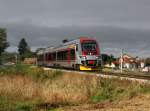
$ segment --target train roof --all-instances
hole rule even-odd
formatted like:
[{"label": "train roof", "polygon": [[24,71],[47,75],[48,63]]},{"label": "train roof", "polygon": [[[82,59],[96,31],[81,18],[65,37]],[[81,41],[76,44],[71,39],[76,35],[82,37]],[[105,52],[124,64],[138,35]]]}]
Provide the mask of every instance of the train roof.
[{"label": "train roof", "polygon": [[56,50],[69,45],[74,44],[78,44],[82,41],[87,40],[93,40],[97,41],[93,38],[88,37],[82,36],[78,38],[77,39],[69,40],[62,44],[58,46],[54,47],[55,46],[50,46],[46,48],[39,51],[38,52],[37,54],[41,54],[45,52]]},{"label": "train roof", "polygon": [[71,43],[77,43],[84,40],[93,40],[97,41],[93,38],[87,37],[82,36],[76,39],[70,40],[64,43],[63,45],[67,45]]}]

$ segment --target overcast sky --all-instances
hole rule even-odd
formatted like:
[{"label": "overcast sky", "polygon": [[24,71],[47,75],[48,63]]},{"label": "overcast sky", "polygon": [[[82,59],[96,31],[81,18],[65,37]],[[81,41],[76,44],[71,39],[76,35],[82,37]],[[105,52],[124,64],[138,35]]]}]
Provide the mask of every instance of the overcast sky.
[{"label": "overcast sky", "polygon": [[37,47],[44,47],[48,46],[59,45],[62,39],[67,38],[72,39],[76,38],[80,36],[87,36],[96,38],[100,42],[101,52],[106,53],[111,53],[117,55],[119,55],[121,49],[124,48],[125,52],[142,57],[150,57],[150,0],[0,0],[0,27],[4,27],[7,28],[8,34],[8,40],[10,44],[8,51],[15,51],[15,47],[17,46],[20,39],[25,37],[27,41],[32,49],[34,49]]}]

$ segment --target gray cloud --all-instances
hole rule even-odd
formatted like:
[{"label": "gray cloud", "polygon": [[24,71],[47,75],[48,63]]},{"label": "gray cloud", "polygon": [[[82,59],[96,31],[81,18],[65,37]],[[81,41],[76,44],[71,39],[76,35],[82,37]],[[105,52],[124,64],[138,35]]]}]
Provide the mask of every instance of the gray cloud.
[{"label": "gray cloud", "polygon": [[55,26],[72,25],[115,25],[127,27],[133,27],[140,28],[139,25],[143,28],[150,28],[150,22],[149,24],[150,17],[149,13],[150,7],[150,1],[148,0],[95,0],[10,0],[1,0],[0,5],[1,21],[5,21],[12,22],[16,21],[29,20],[29,21],[39,25]]},{"label": "gray cloud", "polygon": [[[84,36],[93,37],[97,39],[99,41],[101,48],[102,51],[108,53],[112,53],[116,55],[120,54],[119,50],[123,48],[127,51],[131,53],[134,53],[140,56],[149,56],[150,42],[149,36],[150,34],[149,30],[136,30],[117,27],[100,26],[90,27],[76,27],[78,26],[66,27],[52,28],[49,27],[37,26],[30,24],[21,23],[19,24],[12,24],[4,25],[7,27],[8,33],[8,40],[12,46],[17,46],[21,38],[26,38],[30,46],[34,47],[38,47],[55,46],[59,44],[61,44],[61,42],[64,38],[73,39],[74,39],[80,36]],[[141,54],[139,52],[140,50]],[[143,54],[146,53],[146,55]],[[146,52],[141,52],[144,51]]]},{"label": "gray cloud", "polygon": [[150,8],[150,0],[0,0],[0,27],[6,27],[8,32],[8,39],[12,47],[8,50],[13,50],[16,45],[17,47],[19,40],[23,37],[25,37],[29,43],[30,47],[37,47],[53,45],[59,44],[63,38],[68,38],[73,39],[79,36],[88,36],[97,38],[100,43],[101,48],[103,52],[115,53],[119,53],[120,49],[123,48],[132,53],[142,56],[150,56],[150,50],[149,52],[150,46],[150,16],[149,12]]}]

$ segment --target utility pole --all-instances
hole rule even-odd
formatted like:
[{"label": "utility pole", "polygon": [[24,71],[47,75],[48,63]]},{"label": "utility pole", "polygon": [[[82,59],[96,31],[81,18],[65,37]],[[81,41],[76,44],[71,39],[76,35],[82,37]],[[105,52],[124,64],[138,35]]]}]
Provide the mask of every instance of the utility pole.
[{"label": "utility pole", "polygon": [[121,49],[121,69],[120,67],[121,70],[121,74],[123,71],[123,49]]},{"label": "utility pole", "polygon": [[15,59],[16,65],[18,61],[16,60],[18,59],[17,54],[15,55]]}]

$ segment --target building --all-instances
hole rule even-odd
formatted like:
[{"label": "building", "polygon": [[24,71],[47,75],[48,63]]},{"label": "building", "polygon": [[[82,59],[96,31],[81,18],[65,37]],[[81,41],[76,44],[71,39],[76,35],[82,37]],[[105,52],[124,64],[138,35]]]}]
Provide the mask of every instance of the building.
[{"label": "building", "polygon": [[26,59],[22,62],[25,64],[37,64],[37,58],[24,58]]},{"label": "building", "polygon": [[138,68],[139,61],[135,58],[128,54],[123,54],[122,58],[120,56],[119,61],[120,67],[121,65],[121,58],[122,60],[122,62],[123,68],[132,69]]}]

